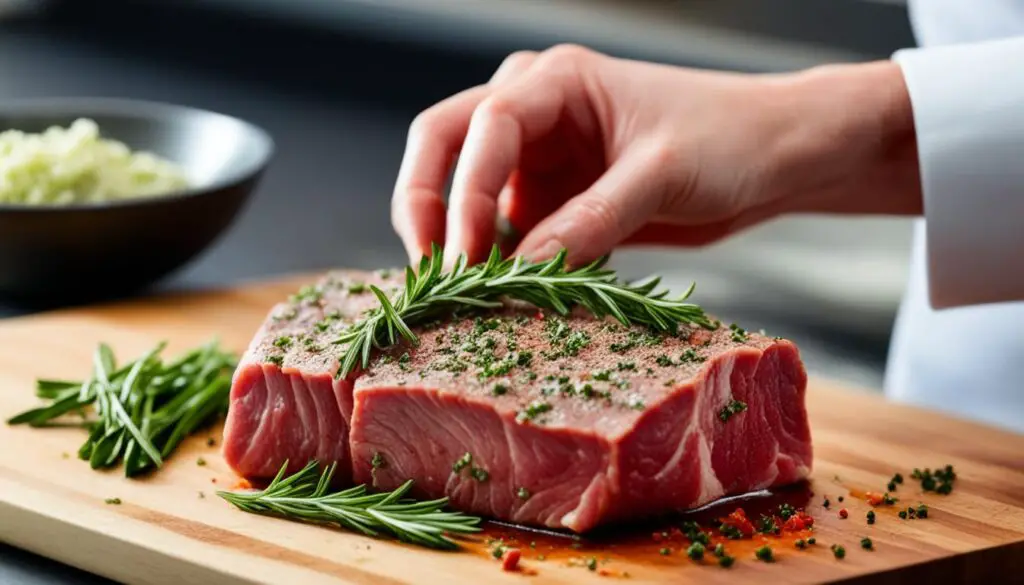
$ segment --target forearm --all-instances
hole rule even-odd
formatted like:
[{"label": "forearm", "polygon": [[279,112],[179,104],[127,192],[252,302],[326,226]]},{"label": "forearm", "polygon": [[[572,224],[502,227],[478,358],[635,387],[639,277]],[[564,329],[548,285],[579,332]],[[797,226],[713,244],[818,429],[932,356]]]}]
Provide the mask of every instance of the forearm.
[{"label": "forearm", "polygon": [[788,128],[772,150],[779,199],[787,212],[806,213],[812,212],[866,214],[917,215],[922,214],[922,195],[914,120],[909,93],[899,65],[888,61],[860,64],[823,66],[797,73],[772,78],[771,83],[780,108],[780,118]]},{"label": "forearm", "polygon": [[1024,300],[1024,271],[1020,270],[1019,258],[1024,249],[1024,164],[1024,67],[1024,38],[898,52],[894,61],[824,67],[771,79],[792,129],[770,152],[775,160],[780,206],[787,212],[924,215],[926,222],[929,296],[933,308],[943,308]]}]

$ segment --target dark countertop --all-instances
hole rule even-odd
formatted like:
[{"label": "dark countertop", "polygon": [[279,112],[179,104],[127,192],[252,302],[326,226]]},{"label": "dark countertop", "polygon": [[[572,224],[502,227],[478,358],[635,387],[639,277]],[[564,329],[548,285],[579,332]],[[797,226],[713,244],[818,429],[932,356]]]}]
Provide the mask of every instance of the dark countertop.
[{"label": "dark countertop", "polygon": [[[372,268],[404,263],[403,251],[389,224],[389,201],[394,176],[400,162],[407,124],[419,110],[454,92],[487,79],[503,57],[499,54],[428,49],[262,22],[189,17],[183,10],[159,11],[123,9],[117,17],[85,1],[48,22],[0,22],[0,99],[37,96],[86,95],[148,98],[225,111],[264,126],[274,135],[279,151],[261,187],[230,232],[198,260],[160,286],[164,290],[214,286],[288,272],[315,270],[333,266]],[[799,340],[811,370],[873,385],[879,380],[886,349],[884,343],[758,311],[745,323]],[[0,545],[0,584],[101,583],[109,582],[5,545]],[[750,308],[716,307],[738,317]],[[23,314],[22,308],[0,307],[2,314]]]}]

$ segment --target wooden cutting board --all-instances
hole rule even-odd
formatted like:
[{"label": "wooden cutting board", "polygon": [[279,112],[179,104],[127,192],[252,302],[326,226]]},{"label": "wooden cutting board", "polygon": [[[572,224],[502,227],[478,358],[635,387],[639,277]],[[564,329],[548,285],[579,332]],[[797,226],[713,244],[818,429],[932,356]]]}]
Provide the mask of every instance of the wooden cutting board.
[{"label": "wooden cutting board", "polygon": [[[524,537],[524,573],[504,573],[482,544],[472,544],[463,552],[443,553],[242,513],[214,495],[216,489],[232,488],[236,480],[219,456],[218,446],[207,446],[208,434],[189,440],[160,473],[146,480],[127,480],[119,472],[97,473],[73,455],[84,437],[81,430],[0,427],[0,540],[120,581],[132,583],[202,584],[241,583],[295,584],[604,583],[730,583],[740,581],[794,583],[857,580],[873,583],[906,582],[1024,582],[1024,437],[889,403],[874,395],[814,379],[808,396],[816,458],[808,510],[816,519],[817,546],[799,552],[788,538],[772,542],[778,560],[770,565],[754,559],[753,548],[736,544],[737,565],[726,571],[707,560],[699,566],[677,549],[662,557],[658,543],[641,539],[621,549],[550,549],[550,537],[531,550]],[[216,336],[240,353],[271,305],[310,279],[295,278],[216,292],[52,313],[0,322],[0,419],[34,405],[33,385],[35,377],[81,377],[89,371],[91,351],[105,340],[124,358],[139,356],[159,340],[169,340],[168,356]],[[899,520],[894,507],[877,507],[877,523],[866,525],[864,490],[881,491],[895,471],[909,477],[897,493],[901,504],[926,503],[932,512],[927,520]],[[913,467],[935,467],[952,463],[959,475],[952,495],[923,494],[908,475]],[[846,558],[837,561],[828,548],[833,542],[846,546]],[[582,566],[589,555],[601,560],[597,571]],[[866,535],[874,541],[874,551],[862,550],[859,543]],[[840,520],[837,509],[846,507],[850,517]],[[827,494],[833,504],[828,511],[821,506]],[[122,505],[105,504],[105,499],[117,497]]]}]

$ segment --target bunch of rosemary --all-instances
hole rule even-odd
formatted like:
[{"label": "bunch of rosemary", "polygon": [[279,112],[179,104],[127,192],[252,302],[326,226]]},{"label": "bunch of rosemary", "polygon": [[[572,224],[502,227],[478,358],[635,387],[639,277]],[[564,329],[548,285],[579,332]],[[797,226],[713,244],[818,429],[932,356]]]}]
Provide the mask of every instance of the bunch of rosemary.
[{"label": "bunch of rosemary", "polygon": [[375,537],[386,534],[408,543],[439,549],[456,549],[459,545],[448,535],[478,532],[481,518],[443,510],[448,498],[419,502],[404,497],[412,486],[412,480],[407,481],[395,491],[369,494],[364,484],[337,492],[328,492],[335,469],[334,463],[320,473],[318,462],[312,461],[294,475],[283,477],[289,462],[285,461],[274,480],[264,490],[245,492],[218,491],[219,496],[245,512],[282,517],[290,520],[314,524],[335,525]]},{"label": "bunch of rosemary", "polygon": [[607,256],[576,270],[568,270],[565,263],[566,251],[562,251],[549,261],[531,264],[520,257],[502,259],[500,249],[495,244],[486,263],[468,266],[465,254],[461,255],[451,271],[442,272],[442,252],[435,244],[430,256],[423,256],[418,272],[407,266],[404,287],[391,300],[376,286],[369,287],[381,304],[343,333],[334,343],[346,345],[336,377],[344,378],[360,364],[364,368],[368,365],[373,348],[385,348],[396,343],[400,336],[415,344],[419,340],[410,327],[442,316],[459,308],[496,308],[501,306],[501,297],[519,300],[565,315],[575,306],[582,306],[598,317],[611,315],[624,325],[644,325],[660,331],[675,332],[680,323],[688,323],[711,329],[717,327],[698,305],[685,302],[695,289],[693,285],[677,299],[666,298],[668,291],[655,292],[661,279],[655,278],[641,284],[631,285],[619,281],[614,271],[603,268]]},{"label": "bunch of rosemary", "polygon": [[80,414],[89,433],[78,452],[79,458],[89,461],[93,469],[114,467],[123,461],[126,476],[133,477],[151,469],[160,467],[186,436],[223,415],[227,409],[231,378],[236,362],[235,356],[221,350],[215,340],[168,363],[162,361],[159,356],[167,344],[163,341],[139,359],[118,367],[114,354],[107,344],[100,344],[94,353],[92,375],[84,381],[37,379],[36,394],[50,404],[21,413],[7,421],[12,425],[27,424],[34,427],[61,426],[60,419],[71,412]]}]

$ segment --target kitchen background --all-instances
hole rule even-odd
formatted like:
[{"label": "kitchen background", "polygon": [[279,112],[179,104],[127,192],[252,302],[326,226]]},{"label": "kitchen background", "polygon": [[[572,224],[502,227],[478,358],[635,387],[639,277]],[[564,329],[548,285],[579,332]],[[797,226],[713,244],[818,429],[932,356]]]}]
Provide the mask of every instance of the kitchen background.
[{"label": "kitchen background", "polygon": [[[786,71],[822,63],[886,58],[897,48],[914,44],[903,1],[859,0],[72,0],[62,1],[0,0],[0,98],[83,95],[148,98],[208,108],[243,117],[269,129],[279,149],[261,188],[230,232],[202,257],[162,285],[164,289],[207,287],[277,274],[339,266],[372,268],[403,263],[406,259],[389,223],[389,200],[408,125],[417,112],[452,93],[487,79],[507,53],[523,48],[540,49],[561,42],[577,42],[614,55],[683,65],[746,71]],[[910,224],[906,220],[810,218],[780,220],[701,251],[631,250],[617,254],[612,263],[630,277],[659,272],[677,287],[698,281],[696,300],[727,319],[797,340],[812,372],[871,388],[880,388],[892,321],[904,286],[910,245]],[[104,582],[7,547],[0,547],[0,583]],[[24,309],[8,305],[0,313],[17,314]]]}]

